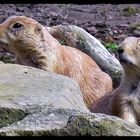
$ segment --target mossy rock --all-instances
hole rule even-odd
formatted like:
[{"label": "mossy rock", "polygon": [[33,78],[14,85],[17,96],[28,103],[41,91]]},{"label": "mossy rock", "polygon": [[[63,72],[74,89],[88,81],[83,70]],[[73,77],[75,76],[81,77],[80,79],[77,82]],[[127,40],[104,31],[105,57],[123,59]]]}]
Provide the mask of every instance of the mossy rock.
[{"label": "mossy rock", "polygon": [[[0,129],[0,135],[3,136],[140,136],[140,127],[136,125],[125,121],[121,119],[116,117],[98,113],[83,113],[78,111],[61,109],[61,111],[60,112],[58,108],[57,110],[53,110],[52,113],[57,114],[60,118],[57,119],[62,122],[63,126],[62,124],[61,127],[54,127],[53,125],[52,129],[45,128],[42,125],[42,128],[38,129],[37,127],[33,129],[29,128],[29,126],[25,127],[27,128],[22,128],[22,125],[17,127],[15,124],[16,127],[8,127],[5,129]],[[66,117],[64,121],[62,121],[63,116],[64,117]],[[55,121],[54,119],[52,123]],[[45,116],[48,117],[48,115]]]},{"label": "mossy rock", "polygon": [[15,122],[16,122],[22,119],[26,116],[25,112],[19,109],[9,108],[0,108],[0,127],[3,127]]}]

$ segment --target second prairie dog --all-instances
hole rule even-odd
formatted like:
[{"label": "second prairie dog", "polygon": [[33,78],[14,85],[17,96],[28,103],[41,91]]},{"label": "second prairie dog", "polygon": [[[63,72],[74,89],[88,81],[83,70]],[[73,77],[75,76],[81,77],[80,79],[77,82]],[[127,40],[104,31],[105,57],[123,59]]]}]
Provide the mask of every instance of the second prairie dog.
[{"label": "second prairie dog", "polygon": [[111,77],[100,69],[93,59],[84,53],[79,50],[75,48],[62,46],[48,31],[45,27],[38,22],[30,18],[23,16],[13,16],[9,18],[4,22],[0,25],[0,46],[9,50],[15,53],[17,60],[16,62],[19,64],[30,66],[53,72],[64,75],[70,77],[79,83],[83,96],[84,101],[88,107],[96,100],[100,98],[104,95],[111,91],[112,91],[112,81]]},{"label": "second prairie dog", "polygon": [[132,37],[127,37],[120,45],[119,50],[118,48],[119,58],[124,70],[124,73],[119,87],[110,94],[107,95],[92,104],[90,110],[93,112],[104,113],[117,116],[123,119],[139,125],[140,125],[140,38]]}]

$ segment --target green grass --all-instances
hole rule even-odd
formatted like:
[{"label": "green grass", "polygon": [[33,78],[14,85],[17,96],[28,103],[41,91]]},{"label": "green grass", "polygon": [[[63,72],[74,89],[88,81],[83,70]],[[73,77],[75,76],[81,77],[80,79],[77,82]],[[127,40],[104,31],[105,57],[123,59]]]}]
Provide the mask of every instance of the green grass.
[{"label": "green grass", "polygon": [[66,41],[64,40],[58,40],[61,45],[67,45]]},{"label": "green grass", "polygon": [[104,43],[104,45],[109,52],[113,52],[117,50],[116,49],[118,48],[118,45],[116,43],[112,42],[107,42],[109,43]]}]

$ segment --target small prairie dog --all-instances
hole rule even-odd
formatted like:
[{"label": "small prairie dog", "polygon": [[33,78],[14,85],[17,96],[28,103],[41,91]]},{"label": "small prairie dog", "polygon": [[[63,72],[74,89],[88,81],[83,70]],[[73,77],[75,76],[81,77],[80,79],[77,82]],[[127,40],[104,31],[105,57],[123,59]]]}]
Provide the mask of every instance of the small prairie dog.
[{"label": "small prairie dog", "polygon": [[62,46],[48,31],[45,27],[35,20],[28,18],[24,16],[13,16],[9,18],[4,22],[0,25],[0,46],[10,51],[15,53],[16,57],[16,63],[20,64],[34,67],[64,75],[70,77],[79,83],[80,88],[83,96],[84,101],[89,108],[92,102],[100,98],[104,95],[111,91],[112,91],[112,80],[110,76],[101,70],[92,58],[86,54],[75,48]]},{"label": "small prairie dog", "polygon": [[104,113],[117,116],[125,120],[129,121],[138,125],[140,125],[140,38],[132,37],[127,37],[120,45],[118,52],[120,63],[122,64],[124,71],[124,73],[119,87],[112,92],[112,93],[105,96],[100,99],[92,104],[90,108],[91,111],[93,112]]}]

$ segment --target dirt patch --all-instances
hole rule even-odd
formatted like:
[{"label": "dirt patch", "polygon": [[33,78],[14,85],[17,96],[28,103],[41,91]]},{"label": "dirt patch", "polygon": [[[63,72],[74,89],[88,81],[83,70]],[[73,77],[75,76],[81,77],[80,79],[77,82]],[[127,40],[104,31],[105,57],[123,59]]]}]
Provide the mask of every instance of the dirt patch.
[{"label": "dirt patch", "polygon": [[127,36],[140,36],[140,4],[120,4],[116,5],[108,4],[84,5],[66,4],[0,4],[0,22],[2,22],[8,17],[14,15],[22,15],[27,16],[33,18],[41,23],[46,26],[63,25],[73,24],[83,28],[102,42],[102,43],[110,41],[114,42],[118,44]]}]

